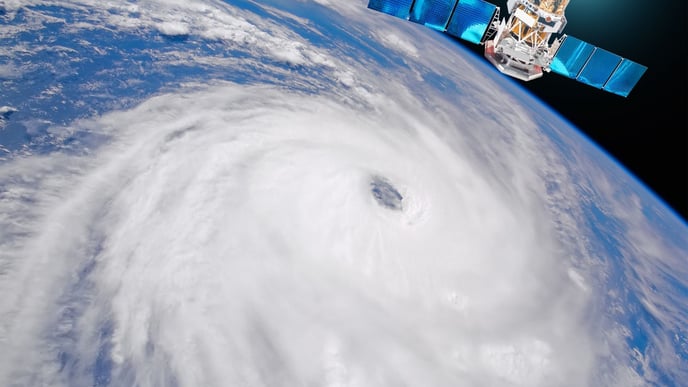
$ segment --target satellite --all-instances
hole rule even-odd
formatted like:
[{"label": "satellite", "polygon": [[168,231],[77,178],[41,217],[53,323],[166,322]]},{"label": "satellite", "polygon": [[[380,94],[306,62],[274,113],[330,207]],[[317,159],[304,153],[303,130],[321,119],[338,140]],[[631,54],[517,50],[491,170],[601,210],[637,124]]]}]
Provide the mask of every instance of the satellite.
[{"label": "satellite", "polygon": [[529,81],[542,77],[543,72],[553,72],[608,92],[627,97],[647,69],[647,67],[571,36],[562,33],[567,23],[564,12],[570,0],[507,0],[509,19],[500,19],[500,7],[482,0],[369,0],[368,8],[426,26],[472,43],[484,45],[486,58],[502,73],[524,81]]}]

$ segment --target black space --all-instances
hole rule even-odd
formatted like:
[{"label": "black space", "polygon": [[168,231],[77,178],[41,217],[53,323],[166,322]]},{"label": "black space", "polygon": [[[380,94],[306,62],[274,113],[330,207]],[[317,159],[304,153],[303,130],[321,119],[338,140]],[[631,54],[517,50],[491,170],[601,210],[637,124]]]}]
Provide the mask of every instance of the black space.
[{"label": "black space", "polygon": [[[647,71],[627,99],[613,95],[551,73],[531,82],[518,82],[569,121],[618,161],[686,221],[688,217],[688,88],[687,37],[688,3],[684,0],[661,0],[650,2],[627,3],[626,9],[618,12],[616,7],[603,7],[590,17],[590,2],[578,4],[572,0],[567,9],[568,24],[563,32],[649,67]],[[482,56],[483,46],[464,45]],[[506,1],[495,1],[502,9],[502,15],[506,15]]]}]

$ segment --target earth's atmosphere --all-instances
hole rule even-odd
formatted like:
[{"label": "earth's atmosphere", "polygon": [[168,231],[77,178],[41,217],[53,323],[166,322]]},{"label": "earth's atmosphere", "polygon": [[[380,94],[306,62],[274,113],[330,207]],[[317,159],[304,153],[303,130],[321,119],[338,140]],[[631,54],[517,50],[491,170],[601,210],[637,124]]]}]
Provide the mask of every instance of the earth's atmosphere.
[{"label": "earth's atmosphere", "polygon": [[256,1],[148,0],[135,2],[106,0],[3,0],[0,9],[0,386],[681,386],[688,378],[688,227],[631,176],[564,120],[454,41],[421,26],[368,10],[364,0],[288,0]]}]

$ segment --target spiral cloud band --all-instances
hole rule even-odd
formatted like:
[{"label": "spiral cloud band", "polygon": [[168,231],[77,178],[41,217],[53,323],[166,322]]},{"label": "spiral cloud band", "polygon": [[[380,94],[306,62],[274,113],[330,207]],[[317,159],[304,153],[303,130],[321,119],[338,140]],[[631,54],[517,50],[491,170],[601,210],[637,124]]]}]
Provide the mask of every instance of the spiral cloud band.
[{"label": "spiral cloud band", "polygon": [[[91,367],[100,367],[123,384],[158,385],[369,385],[449,385],[459,380],[499,380],[531,386],[548,380],[571,381],[585,374],[589,346],[576,324],[583,294],[555,263],[557,257],[545,227],[525,218],[528,199],[500,193],[467,158],[438,139],[432,121],[420,124],[394,105],[363,115],[323,97],[290,95],[272,88],[228,85],[157,97],[130,111],[114,113],[85,124],[114,139],[91,154],[23,160],[2,169],[2,178],[18,181],[10,194],[23,197],[22,185],[41,184],[25,208],[7,209],[16,216],[31,212],[31,232],[15,228],[19,244],[10,248],[12,276],[2,284],[23,289],[2,300],[3,338],[10,348],[50,346],[43,359],[22,351],[13,352],[12,361],[3,365],[3,378],[29,377],[26,370],[50,366],[49,358],[62,355],[71,373],[48,370],[39,377],[51,383],[90,378]],[[379,200],[380,180],[402,205],[386,206]],[[29,315],[49,311],[55,331],[25,321],[42,321]]]}]

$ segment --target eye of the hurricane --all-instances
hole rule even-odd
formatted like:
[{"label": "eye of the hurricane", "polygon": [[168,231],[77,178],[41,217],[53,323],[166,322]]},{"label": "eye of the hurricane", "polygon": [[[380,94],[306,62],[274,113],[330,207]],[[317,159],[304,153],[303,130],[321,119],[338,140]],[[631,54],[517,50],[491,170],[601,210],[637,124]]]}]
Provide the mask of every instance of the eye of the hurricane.
[{"label": "eye of the hurricane", "polygon": [[399,192],[389,181],[382,177],[374,176],[372,179],[370,184],[371,188],[371,192],[378,204],[388,209],[400,211],[403,209],[402,204],[403,197]]}]

